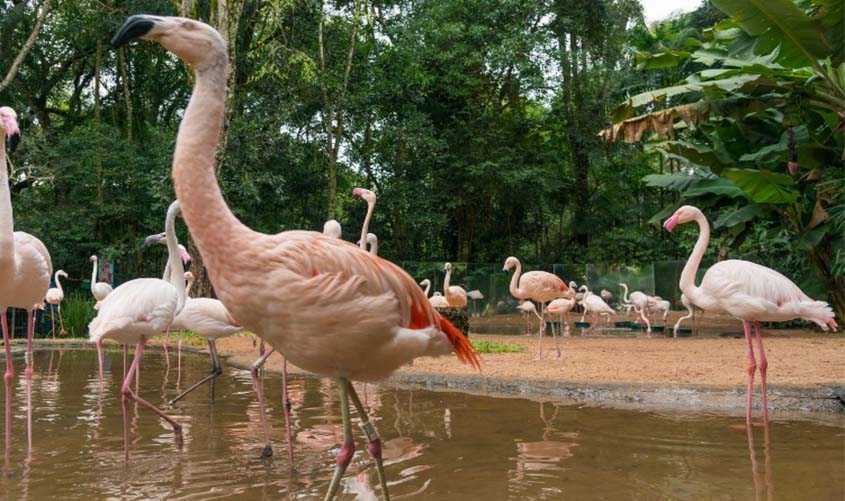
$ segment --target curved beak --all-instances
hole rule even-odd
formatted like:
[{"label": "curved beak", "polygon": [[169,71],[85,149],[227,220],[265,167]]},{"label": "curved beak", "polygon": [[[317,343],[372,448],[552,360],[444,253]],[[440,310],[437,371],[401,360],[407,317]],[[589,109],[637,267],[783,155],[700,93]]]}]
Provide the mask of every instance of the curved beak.
[{"label": "curved beak", "polygon": [[672,232],[677,225],[679,220],[679,216],[676,214],[667,219],[664,223],[663,226],[668,232]]},{"label": "curved beak", "polygon": [[165,233],[162,233],[151,235],[145,238],[144,242],[143,247],[147,247],[152,245],[159,244],[163,242],[165,238]]},{"label": "curved beak", "polygon": [[114,48],[118,48],[128,43],[149,33],[155,25],[155,21],[151,17],[144,15],[133,15],[126,20],[112,39],[110,43]]}]

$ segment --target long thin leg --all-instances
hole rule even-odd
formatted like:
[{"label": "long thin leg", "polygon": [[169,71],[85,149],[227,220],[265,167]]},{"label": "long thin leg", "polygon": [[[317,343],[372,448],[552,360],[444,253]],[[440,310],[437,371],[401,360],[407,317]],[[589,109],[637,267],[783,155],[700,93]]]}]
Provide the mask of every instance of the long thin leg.
[{"label": "long thin leg", "polygon": [[555,344],[555,346],[557,353],[555,360],[560,360],[562,359],[562,355],[559,342],[558,337],[555,332],[554,325],[553,321],[552,323],[552,333]]},{"label": "long thin leg", "polygon": [[537,355],[536,360],[542,360],[543,356],[542,351],[542,342],[545,330],[544,307],[544,303],[540,302],[540,312],[539,316],[540,320],[540,327],[538,335],[538,351]]},{"label": "long thin leg", "polygon": [[33,373],[32,346],[32,342],[33,340],[35,327],[34,322],[34,310],[28,310],[27,315],[27,328],[28,332],[27,339],[26,365],[25,372],[25,377],[31,378]]},{"label": "long thin leg", "polygon": [[758,348],[760,361],[758,367],[761,375],[762,395],[763,418],[764,422],[768,422],[767,393],[767,361],[763,345],[762,337],[760,331],[759,322],[755,321],[754,323],[754,327]]},{"label": "long thin leg", "polygon": [[166,367],[169,368],[170,364],[169,353],[170,328],[168,327],[166,331],[165,337],[162,345],[165,356]]},{"label": "long thin leg", "polygon": [[291,403],[289,399],[288,391],[287,362],[284,356],[282,358],[282,392],[285,426],[288,444],[288,448],[290,465],[293,466],[294,461],[293,452],[293,440],[291,426]]},{"label": "long thin leg", "polygon": [[135,377],[137,379],[139,364],[147,338],[142,337],[136,346],[136,352],[122,387],[122,394],[125,399],[130,399],[147,408],[169,423],[173,428],[178,443],[182,442],[182,426],[156,406],[141,398],[131,389],[131,380]]},{"label": "long thin leg", "polygon": [[756,370],[757,366],[753,351],[751,329],[750,323],[744,320],[742,322],[747,343],[749,363],[747,369],[748,376],[747,383],[747,414],[746,412],[747,423],[751,424],[752,414],[752,399],[754,374]]},{"label": "long thin leg", "polygon": [[337,380],[340,396],[341,413],[344,435],[344,442],[336,457],[336,463],[332,479],[324,500],[329,501],[333,500],[337,492],[341,480],[354,454],[355,448],[351,427],[351,421],[349,413],[349,405],[348,390],[351,386],[349,382],[346,378],[340,378]]},{"label": "long thin leg", "polygon": [[270,440],[268,424],[265,411],[265,405],[263,395],[262,384],[259,376],[259,372],[269,356],[274,352],[273,347],[259,357],[252,365],[251,372],[254,388],[259,404],[259,411],[264,437],[265,444],[261,454],[262,459],[272,456],[273,452]]},{"label": "long thin leg", "polygon": [[203,384],[213,379],[222,374],[222,370],[219,365],[216,352],[216,348],[213,340],[209,339],[208,343],[212,365],[211,373],[207,376],[203,378],[169,401],[168,405],[173,405]]},{"label": "long thin leg", "polygon": [[60,336],[65,336],[67,333],[63,325],[63,319],[61,311],[61,304],[59,304],[57,309],[58,309],[59,316],[60,320]]},{"label": "long thin leg", "polygon": [[6,313],[6,308],[0,308],[0,324],[2,324],[2,328],[4,341],[5,357],[6,368],[4,378],[7,388],[7,393],[14,376],[14,370],[12,362],[10,340],[9,330]]},{"label": "long thin leg", "polygon": [[376,461],[377,473],[384,495],[385,501],[389,501],[390,498],[384,468],[382,454],[382,443],[381,438],[368,416],[350,381],[347,379],[345,380],[349,394],[360,420],[359,425],[367,438],[368,442],[368,451]]},{"label": "long thin leg", "polygon": [[55,339],[55,314],[54,305],[50,304],[49,307],[50,307],[51,317],[51,333],[52,339]]}]

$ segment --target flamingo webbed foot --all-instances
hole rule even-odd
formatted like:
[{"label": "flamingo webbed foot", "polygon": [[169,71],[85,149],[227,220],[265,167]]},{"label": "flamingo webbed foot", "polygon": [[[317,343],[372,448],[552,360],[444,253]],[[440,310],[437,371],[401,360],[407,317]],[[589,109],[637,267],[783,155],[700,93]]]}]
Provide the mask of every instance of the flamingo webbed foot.
[{"label": "flamingo webbed foot", "polygon": [[260,455],[261,460],[262,459],[271,458],[273,454],[273,450],[271,445],[266,445],[263,449]]}]

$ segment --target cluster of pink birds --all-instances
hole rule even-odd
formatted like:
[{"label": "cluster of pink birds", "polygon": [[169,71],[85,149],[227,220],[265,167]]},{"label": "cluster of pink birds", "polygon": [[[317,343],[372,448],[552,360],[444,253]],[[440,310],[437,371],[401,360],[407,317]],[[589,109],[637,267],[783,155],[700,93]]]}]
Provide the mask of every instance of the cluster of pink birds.
[{"label": "cluster of pink birds", "polygon": [[[212,366],[211,374],[174,399],[173,403],[221,373],[214,340],[246,329],[271,346],[256,362],[253,372],[265,434],[265,453],[271,453],[258,369],[275,350],[300,368],[336,379],[339,388],[344,436],[326,499],[333,499],[355,449],[348,403],[355,406],[370,454],[374,457],[383,495],[388,497],[379,436],[350,381],[379,381],[417,357],[456,354],[460,361],[479,368],[479,358],[469,341],[435,310],[435,306],[465,308],[473,294],[450,282],[452,266],[446,262],[443,292],[429,297],[430,280],[417,284],[403,269],[377,256],[377,239],[367,231],[376,196],[363,188],[353,192],[369,203],[358,246],[341,240],[338,222],[328,221],[323,232],[288,231],[273,235],[259,233],[243,225],[230,211],[223,198],[214,172],[216,147],[223,118],[228,66],[226,46],[217,31],[202,22],[182,18],[139,15],[128,18],[111,42],[117,47],[139,38],[157,42],[195,70],[194,89],[178,133],[172,171],[177,199],[167,210],[164,233],[148,238],[149,243],[165,243],[169,257],[163,278],[137,278],[114,288],[97,280],[97,257],[93,256],[91,291],[97,301],[97,315],[89,327],[91,340],[100,349],[104,339],[135,345],[135,355],[121,385],[127,455],[128,451],[128,404],[134,400],[172,425],[177,440],[181,440],[181,424],[132,390],[147,339],[172,330],[191,330],[207,337]],[[760,369],[765,417],[767,364],[758,322],[808,319],[826,330],[838,327],[826,302],[810,300],[792,281],[772,270],[746,261],[723,261],[709,268],[699,287],[693,281],[710,236],[706,217],[695,207],[683,206],[664,223],[669,232],[677,225],[697,221],[701,233],[679,282],[689,309],[728,313],[742,321],[748,346],[748,419],[751,415],[751,392],[756,369]],[[46,301],[58,305],[64,295],[56,272],[56,288],[48,291],[52,269],[49,251],[35,236],[14,230],[6,163],[6,137],[14,144],[19,133],[15,111],[5,106],[0,109],[0,267],[0,308],[5,346],[7,404],[14,375],[5,310],[10,306],[28,311],[26,377],[31,385],[32,363],[33,312]],[[566,318],[576,305],[575,283],[567,284],[554,274],[540,271],[523,272],[519,259],[509,256],[503,270],[514,269],[509,292],[543,322],[545,310]],[[180,249],[175,234],[176,219],[182,214],[220,299],[190,298],[190,274],[184,270],[184,248]],[[624,299],[651,328],[646,315],[669,309],[667,305],[636,291],[628,297],[626,285]],[[582,285],[580,303],[597,325],[598,315],[615,313],[603,298]],[[760,361],[755,360],[751,330],[754,326]],[[31,406],[27,406],[29,438],[31,444]],[[557,359],[563,356],[553,328]],[[291,457],[292,447],[286,401],[286,417]],[[543,358],[541,333],[537,358]],[[540,304],[539,314],[531,301]]]}]

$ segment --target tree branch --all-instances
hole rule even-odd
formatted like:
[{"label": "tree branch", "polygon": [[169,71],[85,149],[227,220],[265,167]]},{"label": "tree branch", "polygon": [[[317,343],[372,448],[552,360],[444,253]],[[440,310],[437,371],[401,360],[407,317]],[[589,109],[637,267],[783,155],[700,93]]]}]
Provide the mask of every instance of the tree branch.
[{"label": "tree branch", "polygon": [[15,58],[5,77],[0,84],[0,92],[4,91],[10,84],[16,75],[23,61],[34,44],[49,11],[51,0],[45,0],[42,6],[42,12],[38,17],[34,26],[29,36],[18,54]]}]

